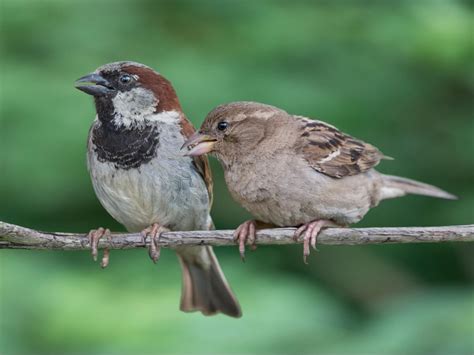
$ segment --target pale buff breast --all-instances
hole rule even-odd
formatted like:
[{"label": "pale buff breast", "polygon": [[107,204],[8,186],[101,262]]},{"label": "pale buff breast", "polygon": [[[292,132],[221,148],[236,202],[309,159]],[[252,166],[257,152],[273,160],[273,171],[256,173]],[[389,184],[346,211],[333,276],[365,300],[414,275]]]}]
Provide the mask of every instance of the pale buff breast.
[{"label": "pale buff breast", "polygon": [[290,155],[279,154],[277,159],[272,160],[271,169],[262,169],[262,164],[254,162],[238,169],[234,167],[226,175],[226,180],[232,195],[238,201],[258,219],[268,223],[272,223],[279,226],[296,226],[318,219],[330,219],[342,225],[356,223],[365,215],[372,206],[378,204],[379,174],[375,171],[339,179],[335,179],[322,174],[309,167],[303,159]]}]

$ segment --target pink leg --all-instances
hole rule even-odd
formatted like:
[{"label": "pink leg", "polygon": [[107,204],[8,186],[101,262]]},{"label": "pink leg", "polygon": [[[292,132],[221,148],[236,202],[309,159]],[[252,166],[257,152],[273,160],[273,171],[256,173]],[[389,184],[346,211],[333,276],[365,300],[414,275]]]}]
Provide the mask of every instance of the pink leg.
[{"label": "pink leg", "polygon": [[239,251],[242,261],[245,261],[245,246],[246,242],[251,245],[251,249],[254,250],[256,249],[255,241],[256,243],[256,221],[250,220],[243,223],[235,230],[234,235],[234,240],[239,243]]},{"label": "pink leg", "polygon": [[[98,253],[98,244],[100,239],[105,236],[110,236],[110,231],[111,230],[100,227],[96,230],[91,230],[88,234],[89,241],[91,248],[91,252],[94,261],[97,261]],[[104,268],[108,266],[110,252],[108,248],[104,248],[104,254],[103,258],[101,262],[101,267]]]},{"label": "pink leg", "polygon": [[322,228],[328,226],[335,226],[334,222],[327,220],[317,220],[302,225],[295,231],[294,238],[296,242],[300,236],[304,233],[303,246],[303,259],[305,264],[308,264],[307,258],[310,254],[310,244],[316,250],[317,241],[317,237]]},{"label": "pink leg", "polygon": [[161,234],[162,233],[170,230],[164,227],[163,227],[156,222],[149,227],[143,230],[141,233],[144,242],[146,245],[146,239],[149,235],[151,239],[150,241],[149,252],[149,256],[155,264],[160,258],[160,253],[161,249],[158,242]]}]

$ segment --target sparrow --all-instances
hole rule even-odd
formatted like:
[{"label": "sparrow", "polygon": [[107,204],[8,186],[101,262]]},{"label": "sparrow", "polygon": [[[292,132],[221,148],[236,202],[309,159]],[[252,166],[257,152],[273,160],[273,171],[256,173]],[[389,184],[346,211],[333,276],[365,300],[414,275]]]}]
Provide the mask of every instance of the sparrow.
[{"label": "sparrow", "polygon": [[219,106],[208,114],[199,131],[190,138],[183,147],[188,149],[187,156],[198,156],[208,153],[215,155],[223,167],[226,184],[233,198],[250,212],[256,219],[244,223],[235,230],[234,237],[239,243],[239,250],[243,258],[246,241],[254,246],[256,230],[259,222],[281,227],[296,227],[295,240],[303,235],[303,259],[306,264],[311,246],[316,249],[317,235],[323,227],[346,226],[360,221],[370,209],[378,205],[380,201],[410,194],[415,194],[455,200],[456,197],[434,186],[401,177],[381,174],[373,168],[383,159],[390,159],[373,146],[342,132],[333,126],[324,122],[290,114],[276,107],[256,102],[235,102]]},{"label": "sparrow", "polygon": [[[139,63],[126,61],[107,64],[76,81],[76,88],[94,97],[96,116],[90,128],[87,149],[87,165],[96,195],[107,212],[130,232],[141,232],[145,243],[148,236],[151,240],[148,253],[155,263],[161,254],[158,244],[160,234],[165,231],[209,230],[214,228],[210,213],[213,183],[208,161],[205,156],[193,157],[183,155],[179,148],[195,131],[191,122],[186,118],[172,84],[164,77],[149,67]],[[212,315],[220,312],[233,317],[241,317],[240,306],[229,285],[210,246],[184,246],[175,248],[182,268],[182,292],[180,308],[184,312],[199,311],[206,315]],[[99,239],[110,234],[109,229],[99,228],[89,233],[93,257],[97,259],[97,247]],[[105,249],[102,267],[108,266],[109,251]]]}]

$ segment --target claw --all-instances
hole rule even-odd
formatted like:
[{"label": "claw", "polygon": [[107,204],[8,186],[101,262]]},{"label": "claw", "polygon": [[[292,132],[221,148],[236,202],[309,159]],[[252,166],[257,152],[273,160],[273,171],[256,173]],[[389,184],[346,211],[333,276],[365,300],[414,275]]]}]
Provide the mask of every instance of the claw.
[{"label": "claw", "polygon": [[150,243],[149,251],[149,255],[152,260],[156,265],[157,260],[158,262],[159,252],[158,254],[159,247],[157,247],[156,238],[157,232],[159,227],[158,224],[152,224],[151,229],[149,234],[151,238]]},{"label": "claw", "polygon": [[100,227],[96,230],[92,230],[88,233],[88,237],[91,248],[91,253],[94,261],[97,261],[98,253],[98,244],[100,240],[102,237],[110,235],[110,231],[111,230]]},{"label": "claw", "polygon": [[246,243],[251,245],[251,250],[256,250],[256,222],[252,220],[243,223],[235,230],[234,235],[234,241],[238,242],[239,246],[239,250],[240,256],[242,261],[245,262],[245,245]]},{"label": "claw", "polygon": [[242,261],[245,262],[245,244],[248,234],[248,228],[244,227],[240,232],[239,237],[239,250],[240,256]]},{"label": "claw", "polygon": [[307,258],[310,254],[310,250],[309,245],[311,236],[313,231],[315,227],[315,225],[314,223],[310,223],[308,226],[308,227],[305,232],[303,243],[303,259],[305,264],[308,264],[307,259]]},{"label": "claw", "polygon": [[321,227],[317,228],[314,228],[311,234],[311,235],[310,239],[312,248],[316,251],[320,251],[317,248],[317,238],[321,229]]},{"label": "claw", "polygon": [[160,257],[161,248],[160,247],[158,243],[158,242],[160,235],[161,234],[155,234],[151,236],[151,238],[149,252],[149,256],[153,262],[154,263],[156,264]]},{"label": "claw", "polygon": [[98,250],[97,243],[98,245],[98,241],[96,235],[101,232],[102,227],[98,228],[100,229],[90,231],[87,237],[88,237],[91,249],[91,253],[94,261],[97,261]]},{"label": "claw", "polygon": [[105,247],[103,257],[101,261],[101,266],[102,268],[106,268],[108,266],[109,262],[110,251],[107,247],[106,249]]},{"label": "claw", "polygon": [[303,260],[305,264],[308,264],[307,258],[310,254],[310,245],[314,250],[318,250],[317,247],[317,238],[322,228],[326,226],[334,226],[334,222],[327,220],[317,220],[301,225],[295,232],[293,237],[296,242],[300,236],[304,233],[303,246]]},{"label": "claw", "polygon": [[304,224],[295,231],[293,238],[295,242],[297,242],[299,238],[302,234],[307,228],[308,227],[307,224]]},{"label": "claw", "polygon": [[167,228],[163,227],[157,223],[152,224],[152,225],[141,232],[142,238],[145,245],[146,245],[146,240],[149,235],[150,237],[150,243],[148,251],[150,259],[156,264],[160,257],[161,249],[159,245],[159,238],[163,232],[169,231]]},{"label": "claw", "polygon": [[256,230],[255,223],[249,223],[248,226],[248,243],[252,245],[253,246],[257,246],[255,245],[256,241]]}]

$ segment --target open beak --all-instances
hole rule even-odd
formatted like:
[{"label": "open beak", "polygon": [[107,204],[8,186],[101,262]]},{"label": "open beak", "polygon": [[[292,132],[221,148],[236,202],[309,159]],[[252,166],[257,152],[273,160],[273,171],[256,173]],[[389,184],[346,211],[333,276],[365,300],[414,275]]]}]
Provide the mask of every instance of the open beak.
[{"label": "open beak", "polygon": [[209,135],[202,134],[197,132],[188,139],[183,145],[180,149],[184,149],[186,148],[190,150],[184,154],[187,156],[197,156],[205,154],[211,152],[217,140]]},{"label": "open beak", "polygon": [[82,77],[75,82],[75,87],[80,90],[90,95],[98,97],[99,96],[103,96],[108,94],[114,91],[114,89],[108,81],[100,75],[95,73],[92,73]]}]

